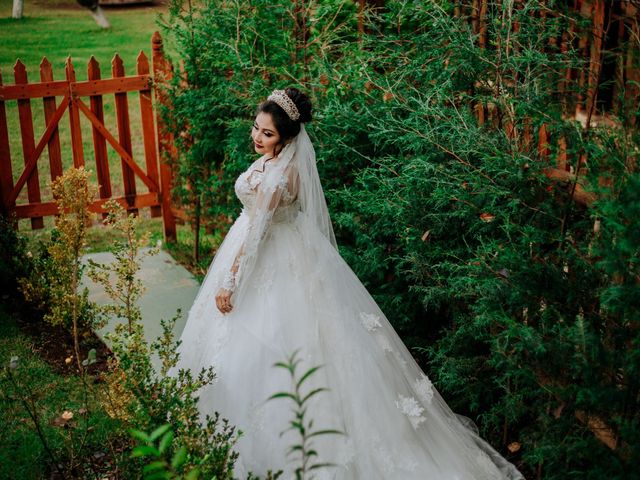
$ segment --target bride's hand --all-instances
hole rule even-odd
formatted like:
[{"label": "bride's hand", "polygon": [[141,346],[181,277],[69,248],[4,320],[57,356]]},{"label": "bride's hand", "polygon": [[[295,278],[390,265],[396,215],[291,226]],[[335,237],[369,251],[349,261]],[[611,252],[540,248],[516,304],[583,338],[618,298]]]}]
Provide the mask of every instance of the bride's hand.
[{"label": "bride's hand", "polygon": [[233,307],[231,303],[231,298],[232,292],[224,288],[220,288],[215,298],[216,302],[216,305],[220,312],[225,313],[229,313]]}]

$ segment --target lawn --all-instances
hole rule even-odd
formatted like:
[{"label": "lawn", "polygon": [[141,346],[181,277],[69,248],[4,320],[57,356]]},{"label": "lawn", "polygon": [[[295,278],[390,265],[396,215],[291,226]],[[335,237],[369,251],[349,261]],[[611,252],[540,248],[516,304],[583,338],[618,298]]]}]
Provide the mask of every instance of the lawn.
[{"label": "lawn", "polygon": [[[64,79],[64,66],[66,57],[71,56],[78,80],[87,80],[87,64],[92,55],[99,63],[103,79],[111,76],[111,60],[117,52],[123,60],[126,74],[135,74],[136,57],[142,49],[150,59],[151,55],[151,37],[153,32],[160,29],[157,23],[158,14],[166,11],[166,6],[158,2],[149,6],[122,7],[105,9],[112,28],[105,30],[99,28],[87,10],[80,7],[73,1],[26,1],[23,20],[11,19],[12,0],[0,0],[0,67],[4,84],[14,83],[13,66],[18,58],[25,64],[30,83],[39,80],[39,65],[44,56],[51,62],[56,80]],[[14,182],[20,176],[23,163],[17,105],[17,101],[6,101]],[[133,157],[139,164],[144,165],[144,156],[138,94],[129,94],[128,100],[130,113]],[[108,152],[113,194],[123,195],[121,159],[109,145]],[[93,180],[96,180],[91,127],[89,121],[81,115],[82,135],[87,169],[94,171]],[[63,161],[65,169],[72,164],[68,115],[64,114],[59,124],[59,129]],[[46,148],[38,163],[40,188],[43,202],[51,199],[50,180]],[[34,130],[37,143],[45,128],[42,102],[37,99],[31,102]],[[117,137],[114,95],[105,95],[104,100],[105,125]],[[141,181],[137,180],[137,191],[142,192],[148,191]],[[26,202],[26,186],[18,199],[18,203]],[[21,230],[30,228],[28,220],[20,221]],[[51,226],[52,220],[48,218],[45,225]]]},{"label": "lawn", "polygon": [[[93,375],[88,377],[86,386],[64,359],[72,354],[68,337],[62,329],[49,327],[40,322],[21,321],[0,302],[0,360],[2,367],[0,372],[0,442],[4,446],[0,451],[0,479],[28,479],[49,478],[45,467],[51,460],[36,432],[34,421],[38,422],[48,445],[57,459],[68,461],[72,433],[77,435],[88,426],[91,431],[91,442],[85,445],[84,455],[89,451],[99,459],[103,457],[113,459],[118,453],[108,449],[116,443],[127,445],[127,435],[117,420],[110,417],[100,403],[105,400],[99,395],[90,396],[91,401],[83,408],[86,389],[95,389]],[[64,411],[72,413],[78,430],[65,428],[56,422]],[[106,369],[105,349],[99,347],[98,359],[99,371]],[[7,369],[11,359],[17,357],[17,369]]]},{"label": "lawn", "polygon": [[[71,55],[78,80],[87,80],[87,63],[93,55],[100,64],[103,78],[111,75],[110,61],[117,52],[122,57],[126,74],[134,74],[137,55],[142,50],[151,59],[151,37],[154,31],[159,30],[158,15],[167,11],[167,6],[158,0],[154,4],[123,7],[106,7],[105,11],[112,27],[106,30],[99,28],[87,11],[71,0],[26,1],[23,20],[11,19],[12,0],[0,0],[0,68],[4,85],[14,83],[13,66],[18,58],[25,64],[30,81],[38,81],[40,62],[44,56],[52,63],[55,79],[63,79],[65,59]],[[203,258],[199,264],[192,264],[190,260],[193,238],[188,226],[182,225],[178,227],[178,244],[171,246],[170,252],[199,278],[203,276],[211,254],[220,239],[203,233]],[[14,182],[20,176],[23,163],[17,105],[17,101],[6,101]],[[131,122],[133,158],[144,165],[144,156],[138,94],[129,94]],[[114,196],[123,194],[121,161],[115,151],[108,145],[109,166]],[[91,128],[88,119],[81,117],[83,143],[87,168],[93,171],[92,181],[96,182]],[[68,117],[65,113],[59,124],[59,129],[64,168],[68,168],[72,163]],[[43,201],[51,200],[50,181],[46,148],[38,163],[40,187]],[[97,225],[88,234],[89,251],[103,251],[109,247],[110,237]],[[105,126],[117,137],[114,96],[108,94],[104,99]],[[150,219],[147,210],[139,212],[144,219],[141,228],[152,232],[153,243],[162,238],[161,218]],[[41,100],[31,101],[36,142],[44,130],[44,118]],[[35,239],[48,235],[48,231],[53,225],[53,217],[46,217],[44,231],[30,231],[30,220],[20,220],[20,230]],[[17,203],[27,202],[27,191],[24,187]],[[147,191],[141,181],[137,180],[137,192]]]}]

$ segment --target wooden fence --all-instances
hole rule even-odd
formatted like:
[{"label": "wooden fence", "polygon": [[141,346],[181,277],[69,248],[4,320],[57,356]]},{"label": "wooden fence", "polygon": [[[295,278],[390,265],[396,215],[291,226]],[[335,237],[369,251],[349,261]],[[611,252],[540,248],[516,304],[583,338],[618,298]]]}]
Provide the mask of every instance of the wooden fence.
[{"label": "wooden fence", "polygon": [[[163,122],[153,104],[153,91],[157,101],[162,101],[163,95],[156,85],[170,77],[171,71],[163,53],[162,39],[157,31],[152,38],[153,75],[151,75],[148,57],[141,51],[137,58],[135,75],[125,75],[123,60],[116,54],[111,63],[111,78],[102,78],[99,64],[93,56],[87,64],[87,81],[77,81],[72,58],[66,58],[64,80],[54,80],[52,65],[45,57],[40,63],[40,82],[29,82],[24,64],[18,60],[14,67],[14,84],[4,86],[0,72],[0,196],[2,210],[6,213],[15,213],[18,219],[30,217],[32,229],[44,228],[43,217],[58,214],[56,201],[42,201],[39,176],[45,169],[37,167],[46,146],[49,160],[48,170],[52,181],[64,173],[58,124],[68,112],[73,164],[77,168],[86,165],[82,138],[81,117],[90,123],[93,142],[93,154],[100,198],[91,204],[90,211],[104,214],[103,204],[109,199],[116,199],[130,212],[137,213],[139,208],[150,207],[153,218],[162,215],[166,241],[176,241],[175,217],[171,207],[170,192],[172,178],[171,169],[164,159],[171,158],[175,153],[171,136],[165,133]],[[5,104],[8,100],[17,100],[24,167],[14,184],[13,169]],[[133,158],[130,114],[128,94],[138,92],[145,162],[143,167]],[[121,161],[124,196],[113,197],[107,150],[107,143],[115,150]],[[104,125],[104,96],[114,94],[117,136]],[[32,110],[33,99],[41,99],[46,126],[43,133],[36,138]],[[28,202],[16,203],[26,183]],[[144,184],[145,192],[136,191],[136,177]]]}]

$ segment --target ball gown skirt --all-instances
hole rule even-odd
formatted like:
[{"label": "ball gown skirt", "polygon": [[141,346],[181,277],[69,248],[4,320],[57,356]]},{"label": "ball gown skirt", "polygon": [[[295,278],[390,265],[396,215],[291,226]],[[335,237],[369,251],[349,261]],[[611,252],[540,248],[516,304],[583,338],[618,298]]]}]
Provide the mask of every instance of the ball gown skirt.
[{"label": "ball gown skirt", "polygon": [[284,471],[283,479],[295,479],[296,455],[285,456],[290,446],[300,442],[299,433],[291,430],[280,436],[293,418],[293,401],[286,399],[267,400],[273,393],[293,390],[289,372],[273,365],[288,358],[293,351],[299,349],[298,376],[315,365],[322,365],[302,386],[304,393],[323,386],[329,389],[311,397],[306,417],[313,420],[313,429],[338,429],[346,435],[327,434],[312,438],[319,456],[316,461],[336,464],[313,471],[316,479],[344,480],[412,480],[515,479],[523,476],[449,409],[365,288],[329,241],[297,214],[294,205],[277,210],[262,240],[252,273],[244,279],[244,294],[233,299],[234,309],[226,315],[216,309],[215,296],[238,251],[250,222],[244,211],[229,232],[212,263],[189,314],[181,339],[179,368],[190,368],[195,372],[212,365],[217,373],[216,381],[200,391],[199,408],[202,415],[217,411],[243,432],[235,446],[240,455],[234,475],[242,480],[249,471],[264,476],[268,469]]}]

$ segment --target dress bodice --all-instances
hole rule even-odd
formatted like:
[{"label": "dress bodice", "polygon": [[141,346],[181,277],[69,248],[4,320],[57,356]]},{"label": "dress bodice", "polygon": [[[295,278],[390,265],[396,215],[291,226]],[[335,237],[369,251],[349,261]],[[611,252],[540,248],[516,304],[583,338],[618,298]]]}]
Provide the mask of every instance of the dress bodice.
[{"label": "dress bodice", "polygon": [[[257,160],[244,172],[238,177],[235,183],[235,194],[241,202],[246,212],[251,212],[255,207],[258,195],[263,194],[273,198],[270,205],[273,212],[273,222],[280,222],[293,217],[299,208],[299,203],[297,197],[297,189],[298,183],[294,171],[290,166],[283,171],[276,161],[268,161],[265,156]],[[274,176],[269,183],[270,187],[264,187],[263,182],[267,175]]]}]

